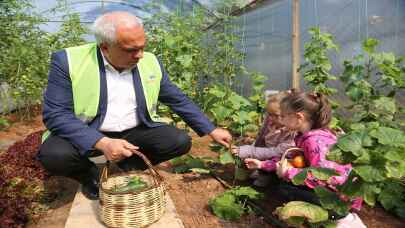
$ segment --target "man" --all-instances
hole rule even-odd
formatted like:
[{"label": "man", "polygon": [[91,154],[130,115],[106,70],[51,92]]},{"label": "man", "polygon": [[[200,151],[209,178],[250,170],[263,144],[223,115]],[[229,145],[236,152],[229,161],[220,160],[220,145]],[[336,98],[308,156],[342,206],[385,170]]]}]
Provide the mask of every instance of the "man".
[{"label": "man", "polygon": [[105,154],[106,160],[115,161],[124,170],[147,168],[137,155],[132,156],[134,151],[142,151],[154,165],[189,152],[191,145],[191,139],[185,132],[161,122],[156,114],[156,107],[158,101],[166,104],[180,116],[195,131],[201,136],[208,134],[216,141],[227,147],[232,139],[228,131],[215,127],[205,116],[169,79],[162,65],[152,53],[144,52],[146,38],[142,23],[137,17],[126,12],[112,12],[101,16],[94,23],[94,30],[97,43],[64,49],[52,54],[47,88],[44,95],[43,120],[48,130],[44,135],[38,158],[46,169],[52,174],[73,178],[81,183],[84,195],[90,199],[98,199],[98,184],[99,172],[94,163],[89,160],[90,156]]}]

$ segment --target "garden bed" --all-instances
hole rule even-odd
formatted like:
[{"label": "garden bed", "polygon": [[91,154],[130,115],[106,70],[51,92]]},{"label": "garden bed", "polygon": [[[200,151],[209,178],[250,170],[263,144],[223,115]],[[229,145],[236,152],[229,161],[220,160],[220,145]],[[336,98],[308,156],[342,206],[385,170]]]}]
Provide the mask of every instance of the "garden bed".
[{"label": "garden bed", "polygon": [[[222,193],[225,189],[219,182],[210,176],[190,173],[180,174],[172,173],[172,168],[169,162],[165,162],[158,166],[158,170],[162,173],[166,181],[170,195],[174,202],[178,213],[186,228],[187,227],[273,227],[270,225],[266,224],[263,218],[253,215],[245,215],[240,221],[230,222],[220,219],[212,214],[208,206],[208,201],[218,194]],[[38,211],[29,223],[27,227],[33,228],[62,227],[66,221],[73,198],[78,185],[77,183],[66,178],[56,177],[52,177],[45,182],[43,186],[47,186],[49,196],[53,197],[46,202],[42,202],[43,207],[47,211]],[[359,214],[366,225],[371,228],[392,227],[405,227],[405,221],[393,216],[385,211],[379,206],[372,208],[365,206]],[[0,132],[1,140],[18,140],[32,132],[43,128],[40,121],[40,115],[34,121],[26,122],[14,122],[7,131]],[[204,137],[200,138],[193,133],[193,145],[191,155],[199,157],[216,157],[217,153],[210,151],[209,147],[210,137]],[[269,213],[282,203],[276,192],[270,187],[263,190],[266,196],[263,203]],[[233,172],[231,167],[225,167],[221,177],[231,183]]]}]

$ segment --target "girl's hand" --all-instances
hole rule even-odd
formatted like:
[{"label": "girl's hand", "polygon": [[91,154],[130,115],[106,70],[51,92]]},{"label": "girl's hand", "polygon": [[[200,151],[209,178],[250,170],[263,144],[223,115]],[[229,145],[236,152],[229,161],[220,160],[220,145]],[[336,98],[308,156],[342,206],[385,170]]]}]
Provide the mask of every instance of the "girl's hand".
[{"label": "girl's hand", "polygon": [[232,146],[231,151],[232,154],[236,156],[240,155],[239,154],[239,150],[240,151],[239,147],[235,146]]},{"label": "girl's hand", "polygon": [[261,169],[262,165],[262,161],[256,159],[248,158],[244,160],[245,162],[246,167],[249,169]]}]

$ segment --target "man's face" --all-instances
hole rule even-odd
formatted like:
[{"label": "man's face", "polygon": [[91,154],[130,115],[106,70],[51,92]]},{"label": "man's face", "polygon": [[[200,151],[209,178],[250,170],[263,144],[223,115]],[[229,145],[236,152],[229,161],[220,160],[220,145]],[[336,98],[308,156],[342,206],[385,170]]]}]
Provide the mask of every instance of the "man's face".
[{"label": "man's face", "polygon": [[146,45],[146,36],[144,30],[140,25],[136,27],[118,27],[116,30],[116,36],[117,42],[111,45],[105,44],[101,44],[100,46],[106,56],[108,60],[117,70],[121,70],[128,69],[136,65],[143,56],[144,49]]}]

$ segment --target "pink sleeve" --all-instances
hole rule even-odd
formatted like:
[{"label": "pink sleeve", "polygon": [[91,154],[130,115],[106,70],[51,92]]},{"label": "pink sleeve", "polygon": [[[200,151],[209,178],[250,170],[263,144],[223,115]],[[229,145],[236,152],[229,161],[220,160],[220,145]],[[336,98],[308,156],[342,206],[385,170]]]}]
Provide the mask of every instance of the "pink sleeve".
[{"label": "pink sleeve", "polygon": [[263,160],[261,169],[265,171],[272,172],[270,171],[275,171],[276,169],[276,164],[280,159],[280,157],[274,157],[269,160],[264,161]]}]

